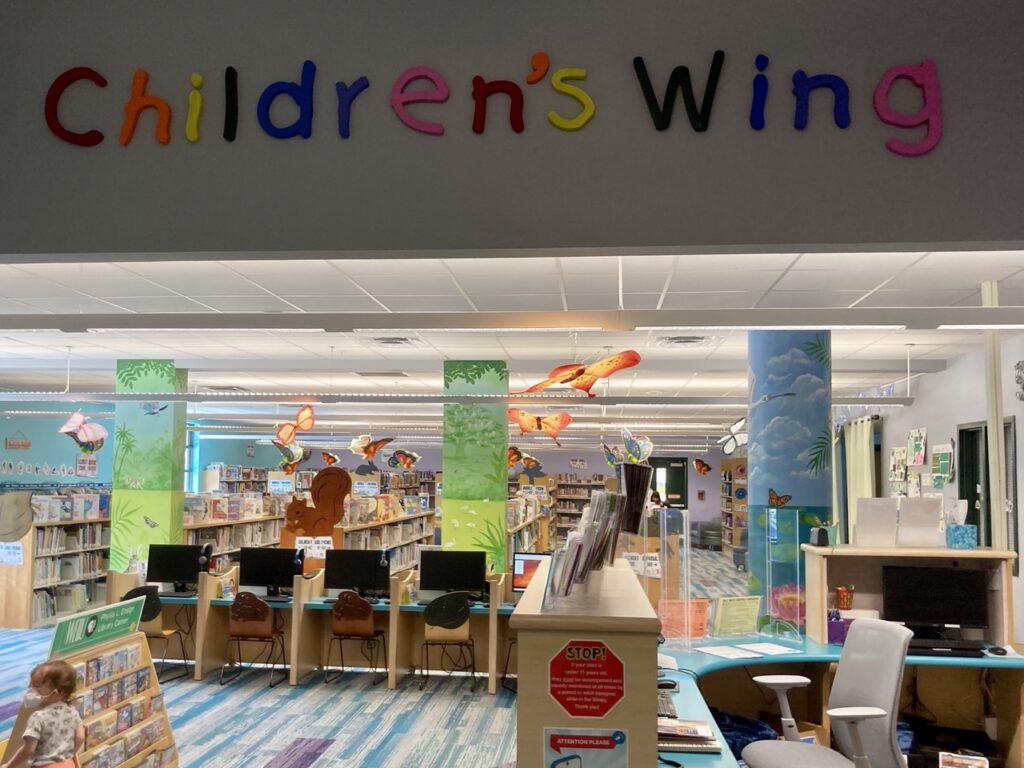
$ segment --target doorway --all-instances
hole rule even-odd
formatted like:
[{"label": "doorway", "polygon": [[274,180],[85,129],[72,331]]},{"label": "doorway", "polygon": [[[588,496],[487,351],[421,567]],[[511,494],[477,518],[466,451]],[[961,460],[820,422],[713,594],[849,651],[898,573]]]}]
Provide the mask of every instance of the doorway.
[{"label": "doorway", "polygon": [[[991,521],[993,512],[990,496],[988,471],[987,424],[982,421],[958,426],[958,445],[957,449],[959,498],[968,500],[968,513],[966,523],[978,526],[980,546],[991,546]],[[1004,479],[1008,504],[1007,514],[1007,541],[1012,551],[1019,551],[1019,533],[1016,515],[1017,499],[1017,461],[1015,416],[1004,419],[1004,438],[1006,454],[1005,469],[1006,475]],[[1014,576],[1019,574],[1019,565],[1015,559],[1013,566]]]}]

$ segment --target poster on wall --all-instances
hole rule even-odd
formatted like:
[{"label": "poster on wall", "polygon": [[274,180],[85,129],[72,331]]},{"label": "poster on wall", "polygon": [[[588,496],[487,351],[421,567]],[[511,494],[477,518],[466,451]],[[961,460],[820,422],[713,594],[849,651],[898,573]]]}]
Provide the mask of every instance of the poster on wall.
[{"label": "poster on wall", "polygon": [[897,446],[890,449],[889,474],[889,478],[890,482],[901,482],[906,481],[908,448],[907,446]]},{"label": "poster on wall", "polygon": [[907,496],[911,498],[921,497],[922,488],[922,478],[920,473],[913,472],[915,473],[908,473],[907,492]]},{"label": "poster on wall", "polygon": [[6,450],[30,450],[32,446],[31,440],[19,430],[9,437],[5,438],[4,446]]},{"label": "poster on wall", "polygon": [[544,728],[544,768],[628,768],[628,758],[627,735],[624,730],[608,729]]},{"label": "poster on wall", "polygon": [[96,456],[92,455],[84,455],[77,457],[75,475],[78,477],[95,478],[98,476],[97,461]]},{"label": "poster on wall", "polygon": [[908,438],[908,453],[907,464],[914,466],[924,466],[926,459],[926,446],[927,428],[918,428],[910,431]]},{"label": "poster on wall", "polygon": [[938,444],[933,446],[931,460],[931,471],[934,476],[941,476],[945,482],[951,481],[954,477],[954,467],[953,446],[951,442],[947,444]]},{"label": "poster on wall", "polygon": [[569,465],[571,469],[575,469],[584,470],[588,469],[588,461],[585,459],[569,459]]}]

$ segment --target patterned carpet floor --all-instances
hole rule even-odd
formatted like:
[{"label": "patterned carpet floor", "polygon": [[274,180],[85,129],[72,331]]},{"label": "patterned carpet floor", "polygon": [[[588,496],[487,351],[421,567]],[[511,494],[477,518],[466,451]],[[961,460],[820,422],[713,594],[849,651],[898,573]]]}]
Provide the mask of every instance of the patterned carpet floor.
[{"label": "patterned carpet floor", "polygon": [[[269,690],[267,672],[255,669],[225,687],[219,686],[216,676],[198,683],[191,680],[172,681],[162,686],[183,768],[215,765],[219,768],[342,768],[406,768],[413,765],[428,768],[476,767],[483,768],[514,768],[516,729],[515,695],[501,688],[495,697],[487,694],[482,680],[473,694],[466,678],[433,677],[422,693],[416,680],[407,677],[394,692],[373,683],[377,676],[364,673],[346,673],[340,681],[327,686],[317,674],[298,686],[281,685]],[[47,655],[51,630],[1,630],[0,635],[0,739],[9,736],[32,667]]]}]

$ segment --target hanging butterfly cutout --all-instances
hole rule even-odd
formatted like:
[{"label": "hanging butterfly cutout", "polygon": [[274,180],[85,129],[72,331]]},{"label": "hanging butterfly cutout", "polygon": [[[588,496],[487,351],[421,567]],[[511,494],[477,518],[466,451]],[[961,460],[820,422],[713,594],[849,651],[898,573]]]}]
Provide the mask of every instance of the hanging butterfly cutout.
[{"label": "hanging butterfly cutout", "polygon": [[350,442],[349,449],[351,452],[369,461],[373,459],[385,445],[393,441],[393,437],[384,438],[374,441],[368,433],[355,438]]},{"label": "hanging butterfly cutout", "polygon": [[145,415],[150,416],[156,415],[161,412],[167,409],[170,403],[149,402],[145,402],[141,404]]},{"label": "hanging butterfly cutout", "polygon": [[91,455],[100,450],[109,434],[106,428],[99,424],[89,421],[89,417],[79,411],[75,411],[58,431],[63,434],[67,434],[79,447],[84,454]]},{"label": "hanging butterfly cutout", "polygon": [[300,464],[311,456],[311,450],[295,442],[288,444],[273,439],[272,444],[281,452],[282,456],[281,466],[286,475],[294,474]]},{"label": "hanging butterfly cutout", "polygon": [[516,463],[522,460],[523,454],[519,448],[515,446],[508,446],[508,467],[510,468],[514,467]]},{"label": "hanging butterfly cutout", "polygon": [[601,444],[604,452],[605,459],[609,467],[615,469],[616,464],[623,463],[624,459],[622,449],[617,446],[611,447],[602,442]]},{"label": "hanging butterfly cutout", "polygon": [[783,507],[792,499],[791,495],[778,495],[775,490],[770,488],[768,498],[770,508],[779,508]]},{"label": "hanging butterfly cutout", "polygon": [[729,427],[729,434],[719,440],[718,444],[723,445],[722,451],[726,455],[730,455],[735,452],[737,448],[746,445],[749,439],[747,428],[747,421],[746,417],[742,417]]},{"label": "hanging butterfly cutout", "polygon": [[322,457],[324,462],[326,466],[333,466],[338,463],[340,459],[337,455],[327,451],[322,451]]},{"label": "hanging butterfly cutout", "polygon": [[275,435],[277,440],[287,445],[294,442],[298,432],[311,430],[315,424],[315,416],[313,406],[304,406],[297,411],[295,422],[290,422],[280,425]]},{"label": "hanging butterfly cutout", "polygon": [[420,456],[416,453],[400,449],[395,451],[388,459],[387,464],[393,468],[399,468],[410,469],[420,460]]},{"label": "hanging butterfly cutout", "polygon": [[542,431],[554,440],[557,446],[562,447],[557,438],[558,434],[573,421],[571,415],[565,412],[560,412],[549,416],[539,417],[517,408],[508,408],[507,415],[509,420],[519,426],[521,436],[536,431]]},{"label": "hanging butterfly cutout", "polygon": [[654,447],[652,441],[648,438],[644,436],[634,436],[628,428],[622,427],[622,433],[623,443],[625,448],[626,456],[631,463],[639,464],[647,461],[653,452]]},{"label": "hanging butterfly cutout", "polygon": [[699,459],[694,459],[694,467],[699,475],[704,476],[708,474],[711,470],[711,466],[703,460]]},{"label": "hanging butterfly cutout", "polygon": [[522,394],[538,392],[554,386],[565,385],[586,392],[590,397],[594,396],[590,391],[598,379],[608,377],[618,371],[638,364],[642,358],[635,350],[626,351],[610,356],[590,365],[574,363],[557,367],[550,372],[547,379],[521,392],[511,394]]}]

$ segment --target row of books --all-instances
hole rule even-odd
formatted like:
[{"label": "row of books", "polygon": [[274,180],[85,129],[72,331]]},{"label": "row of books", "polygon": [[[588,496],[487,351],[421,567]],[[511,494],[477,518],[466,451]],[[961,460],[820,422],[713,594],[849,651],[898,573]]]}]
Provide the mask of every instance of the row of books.
[{"label": "row of books", "polygon": [[36,559],[33,563],[33,582],[35,588],[51,585],[64,581],[105,576],[107,560],[104,551],[96,551],[50,558],[50,557]]},{"label": "row of books", "polygon": [[64,494],[33,494],[31,501],[33,519],[35,523],[58,522],[69,522],[93,520],[107,520],[110,516],[110,493],[90,493],[72,492]]},{"label": "row of books", "polygon": [[604,485],[606,479],[604,475],[597,473],[589,475],[582,475],[574,473],[566,473],[557,475],[557,481],[559,485]]},{"label": "row of books", "polygon": [[392,574],[408,569],[416,563],[416,553],[417,543],[412,543],[389,550],[388,555]]},{"label": "row of books", "polygon": [[106,604],[106,583],[101,581],[91,581],[82,583],[37,589],[32,594],[32,622],[37,623],[53,617],[58,614],[62,615],[84,610],[93,605]]},{"label": "row of books", "polygon": [[535,526],[531,525],[521,529],[512,534],[509,548],[509,552],[533,552],[537,539]]},{"label": "row of books", "polygon": [[235,522],[247,519],[282,515],[285,505],[291,498],[267,495],[257,492],[246,492],[230,494],[189,494],[185,495],[184,514],[184,525],[188,526],[221,521],[228,522]]},{"label": "row of books", "polygon": [[219,469],[222,481],[247,481],[251,480],[262,481],[266,481],[268,469],[264,468],[234,465],[212,464],[207,467],[208,470]]},{"label": "row of books", "polygon": [[382,474],[381,479],[381,489],[385,490],[397,488],[403,488],[418,487],[424,483],[435,483],[435,473],[430,471],[406,470],[401,472],[387,472]]},{"label": "row of books", "polygon": [[[80,762],[81,768],[114,768],[136,757],[164,738],[166,734],[165,719],[161,716],[145,722],[123,733],[123,737],[94,752],[90,758]],[[169,766],[174,764],[175,758],[173,746],[163,750],[156,750],[136,765],[152,768],[165,765]],[[109,716],[102,717],[104,733],[110,728],[108,721]],[[117,717],[113,717],[115,732],[102,741],[118,736],[116,729]]]},{"label": "row of books", "polygon": [[80,526],[71,527],[53,526],[36,528],[34,539],[34,552],[36,556],[42,556],[56,554],[63,552],[110,545],[110,526],[100,523],[88,523]]},{"label": "row of books", "polygon": [[433,534],[433,523],[427,518],[417,518],[410,521],[351,532],[346,534],[345,548],[356,549],[378,549],[395,547],[414,540],[418,540]]},{"label": "row of books", "polygon": [[236,524],[189,530],[185,531],[185,544],[213,544],[215,552],[222,552],[243,547],[255,547],[269,545],[280,540],[280,536],[283,520],[275,519],[248,523],[244,522]]},{"label": "row of books", "polygon": [[[75,706],[84,721],[109,709],[109,714],[116,715],[117,723],[115,732],[121,732],[149,718],[155,706],[159,712],[162,707],[162,694],[140,697],[151,687],[150,671],[148,667],[135,672],[131,672],[110,683],[85,690],[70,701]],[[87,729],[87,747],[91,748],[114,735],[108,732],[98,736],[90,731],[92,725],[99,725],[99,721],[92,721]]]}]

